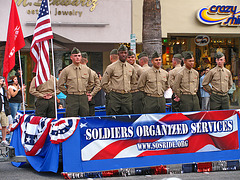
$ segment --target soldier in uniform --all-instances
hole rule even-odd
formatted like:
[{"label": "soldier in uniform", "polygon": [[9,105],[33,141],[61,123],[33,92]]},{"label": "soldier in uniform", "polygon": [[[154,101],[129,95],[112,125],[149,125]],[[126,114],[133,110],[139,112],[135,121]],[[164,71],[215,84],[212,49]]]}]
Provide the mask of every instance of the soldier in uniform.
[{"label": "soldier in uniform", "polygon": [[36,77],[33,78],[30,85],[29,92],[31,94],[37,98],[35,104],[35,115],[38,116],[51,118],[55,118],[56,117],[55,112],[55,97],[54,99],[55,92],[55,88],[56,90],[56,94],[59,94],[60,92],[57,88],[58,87],[54,88],[54,77],[56,81],[56,87],[57,85],[57,79],[53,76],[51,75],[49,80],[42,84],[40,84],[37,88],[36,85]]},{"label": "soldier in uniform", "polygon": [[[229,98],[227,93],[232,86],[233,82],[232,77],[232,75],[230,71],[224,67],[225,59],[225,55],[221,52],[217,52],[215,56],[217,66],[209,71],[204,78],[202,83],[203,87],[210,95],[210,110],[214,110],[229,109]],[[210,82],[211,86],[208,86]]]},{"label": "soldier in uniform", "polygon": [[[110,53],[110,62],[112,63],[116,62],[119,58],[118,54],[118,50],[116,49],[112,49]],[[106,114],[109,114],[109,112],[106,112],[109,110],[108,105],[109,96],[107,92],[105,95],[105,102]]]},{"label": "soldier in uniform", "polygon": [[[143,92],[139,91],[137,88],[137,81],[136,82],[135,84],[131,84],[132,103],[132,107],[134,115],[135,114],[142,114],[143,108],[143,99],[144,95]],[[130,50],[129,49],[128,54],[127,62],[133,66],[135,70],[137,75],[136,80],[137,80],[138,80],[140,76],[143,72],[143,70],[141,66],[136,63],[136,57],[134,53]]]},{"label": "soldier in uniform", "polygon": [[177,74],[173,85],[173,91],[176,95],[175,101],[180,101],[180,110],[181,112],[194,111],[198,111],[200,110],[199,101],[197,94],[196,94],[198,89],[199,83],[199,75],[197,71],[193,69],[194,64],[194,60],[193,53],[190,51],[185,51],[184,53],[183,51],[184,64],[185,64]]},{"label": "soldier in uniform", "polygon": [[143,52],[140,53],[138,57],[140,66],[142,67],[145,72],[147,70],[151,68],[150,67],[148,64],[149,59],[147,53],[143,51]]},{"label": "soldier in uniform", "polygon": [[109,97],[108,104],[106,111],[106,113],[110,115],[117,114],[117,115],[122,114],[130,114],[132,111],[132,96],[130,92],[131,88],[130,83],[131,83],[135,84],[136,78],[136,74],[133,66],[132,66],[128,63],[126,61],[128,55],[128,51],[126,47],[127,46],[121,45],[118,50],[118,52],[119,60],[114,63],[113,63],[107,67],[103,75],[101,85],[105,92],[108,93]]},{"label": "soldier in uniform", "polygon": [[91,75],[91,71],[88,67],[81,64],[81,58],[82,58],[80,50],[76,48],[72,48],[74,49],[71,51],[71,55],[70,57],[73,63],[68,66],[64,68],[60,75],[58,83],[58,87],[60,91],[62,91],[66,96],[67,94],[66,103],[66,116],[69,117],[88,116],[89,114],[89,110],[88,99],[92,98],[90,93],[87,97],[87,86],[90,84],[94,83],[93,79]]},{"label": "soldier in uniform", "polygon": [[[95,103],[94,96],[101,90],[100,81],[100,80],[97,74],[94,70],[91,69],[91,75],[94,80],[94,83],[93,84],[89,84],[87,87],[87,96],[89,97],[88,101],[89,107],[89,114],[90,116],[94,116],[95,114]],[[81,64],[87,66],[88,60],[88,54],[86,52],[82,52],[82,55]]]},{"label": "soldier in uniform", "polygon": [[165,113],[166,111],[166,102],[164,97],[164,93],[168,88],[168,72],[164,70],[161,68],[161,64],[162,60],[160,56],[157,52],[155,52],[152,57],[151,61],[153,65],[151,68],[143,72],[138,82],[138,88],[139,90],[144,92],[146,96],[144,98],[144,103],[143,112],[146,113],[156,113],[160,112],[161,113]]},{"label": "soldier in uniform", "polygon": [[117,49],[113,49],[110,53],[110,61],[111,63],[116,62],[119,58],[118,54],[118,50]]},{"label": "soldier in uniform", "polygon": [[[173,64],[174,69],[170,70],[169,73],[169,84],[171,89],[173,89],[174,81],[177,74],[181,68],[182,56],[181,54],[175,54],[173,57],[172,62],[172,66]],[[180,112],[179,106],[180,104],[180,102],[178,101],[173,100],[175,99],[175,94],[173,91],[172,100],[172,112]]]}]

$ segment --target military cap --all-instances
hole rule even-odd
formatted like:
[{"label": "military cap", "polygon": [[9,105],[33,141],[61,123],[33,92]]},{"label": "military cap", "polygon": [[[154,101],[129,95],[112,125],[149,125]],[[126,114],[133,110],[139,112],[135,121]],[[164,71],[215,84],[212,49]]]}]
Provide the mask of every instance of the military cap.
[{"label": "military cap", "polygon": [[82,52],[81,54],[83,58],[89,59],[88,58],[88,54],[86,52]]},{"label": "military cap", "polygon": [[219,51],[219,53],[218,51],[215,55],[215,58],[219,59],[220,58],[224,56],[224,54],[223,53]]},{"label": "military cap", "polygon": [[191,51],[186,51],[182,52],[182,54],[184,59],[189,59],[193,58],[193,52]]},{"label": "military cap", "polygon": [[114,55],[112,54],[118,55],[118,50],[117,49],[113,49],[110,53],[110,55]]},{"label": "military cap", "polygon": [[152,56],[152,59],[160,57],[160,56],[157,51],[155,51]]},{"label": "military cap", "polygon": [[181,60],[182,59],[182,55],[180,54],[174,54],[173,58],[177,58]]},{"label": "military cap", "polygon": [[71,52],[71,54],[77,54],[81,53],[79,49],[77,48],[75,46]]},{"label": "military cap", "polygon": [[148,57],[147,53],[143,51],[144,52],[142,52],[138,55],[138,59],[142,58],[143,57]]},{"label": "military cap", "polygon": [[128,56],[136,55],[135,54],[133,51],[129,50],[128,52]]},{"label": "military cap", "polygon": [[126,46],[122,44],[121,44],[119,48],[118,47],[118,52],[121,51],[127,51],[128,50]]}]

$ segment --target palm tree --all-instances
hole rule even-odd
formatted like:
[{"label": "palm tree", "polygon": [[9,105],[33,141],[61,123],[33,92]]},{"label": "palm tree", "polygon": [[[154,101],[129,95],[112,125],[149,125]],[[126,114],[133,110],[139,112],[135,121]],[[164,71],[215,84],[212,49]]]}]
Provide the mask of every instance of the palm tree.
[{"label": "palm tree", "polygon": [[161,22],[161,9],[160,0],[144,0],[143,5],[143,31],[142,35],[143,37],[143,50],[150,56],[156,51],[161,54],[162,54],[162,41]]}]

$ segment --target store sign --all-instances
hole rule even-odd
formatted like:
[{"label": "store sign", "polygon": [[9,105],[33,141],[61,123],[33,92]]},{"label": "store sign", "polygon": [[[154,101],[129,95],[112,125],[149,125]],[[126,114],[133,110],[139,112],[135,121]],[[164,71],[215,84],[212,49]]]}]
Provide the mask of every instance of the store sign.
[{"label": "store sign", "polygon": [[130,50],[134,52],[136,55],[136,34],[131,34],[130,37]]},{"label": "store sign", "polygon": [[197,14],[197,16],[198,20],[204,24],[210,25],[219,24],[220,22],[221,26],[240,26],[240,11],[237,11],[237,6],[227,5],[211,5],[210,7],[206,8],[206,7],[199,10]]},{"label": "store sign", "polygon": [[196,36],[195,40],[195,44],[199,46],[206,46],[210,41],[210,37],[206,35],[199,35],[197,36]]},{"label": "store sign", "polygon": [[[52,9],[51,14],[58,16],[62,15],[63,16],[74,16],[81,17],[83,12],[84,11],[79,10],[81,6],[82,7],[86,7],[90,9],[88,10],[91,12],[93,12],[98,4],[98,0],[49,0],[49,4],[51,7],[53,6],[56,8]],[[39,8],[41,5],[41,0],[15,0],[17,6],[22,6],[25,8],[27,8],[26,13],[29,15],[34,15],[39,13]],[[61,6],[62,7],[68,7],[70,6],[76,9],[66,10],[62,10]]]}]

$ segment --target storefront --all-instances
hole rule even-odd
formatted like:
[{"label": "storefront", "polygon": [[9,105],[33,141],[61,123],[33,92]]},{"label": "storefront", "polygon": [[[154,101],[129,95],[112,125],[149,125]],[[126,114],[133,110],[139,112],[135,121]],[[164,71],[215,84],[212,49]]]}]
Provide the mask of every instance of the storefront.
[{"label": "storefront", "polygon": [[[59,69],[63,68],[71,63],[69,55],[72,48],[77,47],[82,51],[88,52],[89,57],[89,61],[88,65],[97,72],[103,74],[103,71],[109,63],[109,53],[113,48],[117,48],[120,43],[126,43],[130,42],[131,26],[132,22],[131,15],[131,0],[120,1],[116,0],[66,0],[49,0],[51,13],[51,20],[54,37],[53,41],[55,62],[56,76]],[[28,89],[33,76],[32,72],[34,65],[29,53],[34,30],[38,14],[40,8],[41,0],[15,0],[17,7],[19,16],[21,23],[26,45],[21,51],[21,55],[24,79],[28,91]],[[4,57],[5,44],[6,40],[11,2],[2,1],[0,4],[1,5],[0,18],[1,23],[0,26],[0,68],[2,73],[2,65]],[[27,102],[32,109],[34,102],[34,97],[27,93]],[[15,72],[19,67],[18,58],[16,56],[16,61]]]},{"label": "storefront", "polygon": [[[195,69],[200,70],[207,67],[213,68],[215,65],[215,60],[214,55],[218,50],[224,53],[226,57],[226,62],[225,67],[229,69],[232,73],[236,88],[233,95],[233,100],[231,104],[233,108],[239,108],[240,96],[240,62],[239,64],[240,38],[239,30],[240,22],[240,16],[239,12],[240,8],[240,1],[232,1],[222,0],[207,2],[209,1],[180,0],[170,0],[166,1],[161,1],[161,14],[162,18],[161,21],[162,25],[163,63],[163,69],[172,68],[172,56],[176,53],[180,53],[187,50],[193,51],[196,62],[195,63]],[[137,47],[141,50],[142,44],[141,40],[142,32],[142,24],[138,23],[138,21],[133,21],[133,33],[136,33],[138,41]],[[142,16],[142,10],[135,8],[132,14],[136,14],[133,19],[140,20]],[[140,5],[136,2],[134,5],[142,7],[143,1],[141,1]]]}]

